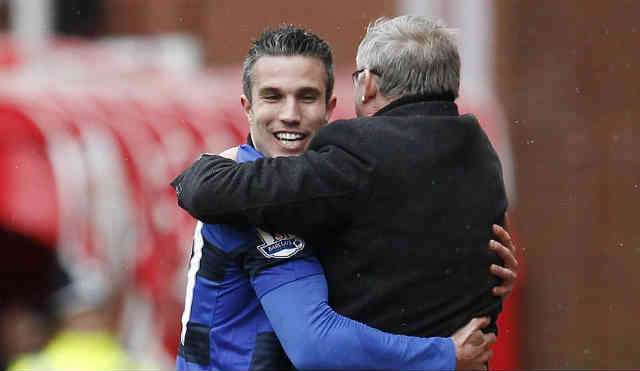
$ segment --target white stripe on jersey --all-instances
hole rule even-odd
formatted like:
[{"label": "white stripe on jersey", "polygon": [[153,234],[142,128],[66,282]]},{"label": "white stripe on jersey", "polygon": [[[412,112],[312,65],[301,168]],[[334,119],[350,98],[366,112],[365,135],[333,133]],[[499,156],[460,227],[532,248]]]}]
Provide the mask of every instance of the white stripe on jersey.
[{"label": "white stripe on jersey", "polygon": [[203,226],[202,222],[198,221],[195,228],[193,243],[193,255],[190,261],[189,269],[187,275],[187,280],[185,300],[185,307],[182,316],[181,344],[184,345],[187,326],[190,316],[193,297],[193,292],[195,287],[196,275],[199,269],[202,255],[203,244],[204,244],[201,232]]}]

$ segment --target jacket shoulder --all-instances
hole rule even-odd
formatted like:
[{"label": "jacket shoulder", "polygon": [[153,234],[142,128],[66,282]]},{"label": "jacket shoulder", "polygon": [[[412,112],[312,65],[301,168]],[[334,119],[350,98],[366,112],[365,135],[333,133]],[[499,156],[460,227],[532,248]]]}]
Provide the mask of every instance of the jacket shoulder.
[{"label": "jacket shoulder", "polygon": [[360,117],[360,118],[337,120],[320,129],[310,144],[310,149],[318,149],[323,146],[332,145],[347,148],[351,148],[360,144],[366,139],[367,134],[372,127],[371,124],[373,121],[377,121],[377,118],[369,117]]},{"label": "jacket shoulder", "polygon": [[471,114],[465,114],[460,116],[461,123],[465,128],[469,137],[489,145],[493,149],[491,142],[488,137],[475,115]]}]

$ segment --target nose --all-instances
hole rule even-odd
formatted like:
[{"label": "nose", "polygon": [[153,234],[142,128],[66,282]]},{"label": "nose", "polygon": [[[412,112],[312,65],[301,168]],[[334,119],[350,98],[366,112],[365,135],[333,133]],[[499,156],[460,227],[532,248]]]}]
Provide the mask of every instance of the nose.
[{"label": "nose", "polygon": [[299,105],[297,101],[294,97],[288,97],[283,103],[279,113],[279,117],[280,121],[286,124],[291,125],[299,125],[301,117]]}]

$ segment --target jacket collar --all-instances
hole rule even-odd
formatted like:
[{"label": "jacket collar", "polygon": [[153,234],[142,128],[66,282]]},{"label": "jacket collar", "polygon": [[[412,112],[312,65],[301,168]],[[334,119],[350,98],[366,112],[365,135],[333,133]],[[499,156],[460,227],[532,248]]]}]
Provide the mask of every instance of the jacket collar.
[{"label": "jacket collar", "polygon": [[454,102],[455,98],[450,94],[442,95],[411,95],[402,97],[390,103],[375,113],[374,116],[403,114],[412,113],[417,110],[420,114],[433,115],[455,116],[459,115],[457,106]]}]

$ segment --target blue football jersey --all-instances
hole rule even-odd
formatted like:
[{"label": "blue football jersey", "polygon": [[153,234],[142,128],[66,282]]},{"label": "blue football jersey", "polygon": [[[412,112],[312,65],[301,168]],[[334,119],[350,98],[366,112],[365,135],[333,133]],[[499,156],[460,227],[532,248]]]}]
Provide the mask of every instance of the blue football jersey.
[{"label": "blue football jersey", "polygon": [[[304,241],[290,234],[273,234],[251,226],[214,225],[198,222],[195,231],[188,273],[184,312],[182,316],[182,329],[178,355],[176,362],[177,369],[218,370],[243,369],[261,370],[272,369],[293,369],[261,306],[250,280],[260,270],[295,258],[304,260],[296,264],[296,269],[288,274],[279,273],[273,282],[273,287],[310,275],[322,273],[321,264],[311,255],[311,247]],[[263,156],[249,145],[242,145],[238,151],[238,162],[252,161]],[[269,291],[263,287],[260,291]]]}]

